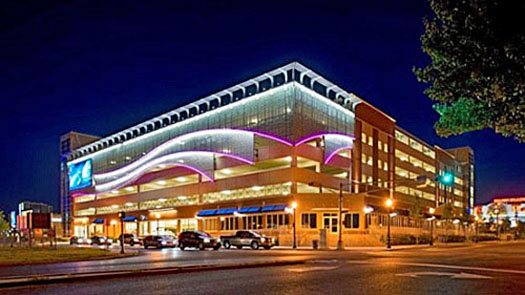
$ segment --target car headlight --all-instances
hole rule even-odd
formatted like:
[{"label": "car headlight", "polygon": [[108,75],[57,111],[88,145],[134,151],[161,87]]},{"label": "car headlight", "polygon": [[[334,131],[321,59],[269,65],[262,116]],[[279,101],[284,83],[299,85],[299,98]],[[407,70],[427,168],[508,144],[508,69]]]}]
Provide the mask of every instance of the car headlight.
[{"label": "car headlight", "polygon": [[161,243],[162,245],[166,245],[168,243],[165,241],[161,241]]},{"label": "car headlight", "polygon": [[107,241],[108,243],[112,243],[114,241],[112,239],[108,239]]},{"label": "car headlight", "polygon": [[77,239],[78,244],[79,243],[82,243],[84,241],[82,240],[84,239],[81,238]]},{"label": "car headlight", "polygon": [[205,238],[204,241],[204,243],[210,243],[210,239],[209,238]]},{"label": "car headlight", "polygon": [[263,236],[261,239],[261,242],[265,242],[266,240]]},{"label": "car headlight", "polygon": [[134,242],[138,242],[140,241],[136,238],[134,238],[133,240]]},{"label": "car headlight", "polygon": [[91,242],[92,244],[92,240],[91,239],[87,239],[86,242],[90,244]]}]

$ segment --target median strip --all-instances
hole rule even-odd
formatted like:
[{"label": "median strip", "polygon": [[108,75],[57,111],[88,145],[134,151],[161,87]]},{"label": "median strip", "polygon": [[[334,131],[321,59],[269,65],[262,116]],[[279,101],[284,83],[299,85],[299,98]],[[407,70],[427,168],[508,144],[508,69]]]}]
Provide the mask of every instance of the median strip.
[{"label": "median strip", "polygon": [[241,269],[263,267],[272,267],[304,264],[307,260],[295,260],[293,261],[275,261],[251,263],[231,264],[205,265],[178,267],[173,267],[146,269],[136,270],[96,272],[58,274],[48,275],[22,276],[18,277],[0,278],[0,288],[45,284],[70,282],[83,280],[105,279],[134,276],[144,276],[170,274],[209,271],[220,270]]}]

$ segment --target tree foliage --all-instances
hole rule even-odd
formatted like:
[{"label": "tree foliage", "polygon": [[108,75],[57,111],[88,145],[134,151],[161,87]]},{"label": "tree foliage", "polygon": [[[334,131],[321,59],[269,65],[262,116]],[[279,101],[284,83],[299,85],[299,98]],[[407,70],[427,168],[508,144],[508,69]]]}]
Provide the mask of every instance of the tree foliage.
[{"label": "tree foliage", "polygon": [[4,234],[8,234],[7,233],[10,228],[10,225],[8,221],[6,220],[4,212],[1,209],[0,212],[0,235]]},{"label": "tree foliage", "polygon": [[514,136],[520,143],[525,140],[525,1],[499,0],[428,0],[435,16],[424,20],[425,31],[421,38],[423,51],[430,57],[431,63],[423,68],[413,68],[418,81],[430,84],[424,93],[435,102],[434,108],[440,116],[434,127],[439,135],[446,137],[480,129],[490,128],[505,136]]}]

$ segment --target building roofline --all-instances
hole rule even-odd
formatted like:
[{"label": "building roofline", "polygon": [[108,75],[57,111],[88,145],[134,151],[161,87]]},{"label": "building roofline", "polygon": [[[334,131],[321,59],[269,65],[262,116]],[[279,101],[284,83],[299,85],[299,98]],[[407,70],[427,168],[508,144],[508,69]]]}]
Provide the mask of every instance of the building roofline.
[{"label": "building roofline", "polygon": [[[217,92],[208,95],[193,102],[161,114],[137,124],[106,136],[101,137],[97,140],[74,150],[73,152],[84,151],[110,140],[114,138],[119,138],[142,128],[158,122],[162,125],[159,129],[164,128],[163,123],[163,119],[169,119],[171,123],[171,116],[176,116],[180,119],[179,115],[185,112],[187,116],[185,119],[191,117],[190,110],[195,108],[198,113],[193,116],[198,116],[207,112],[222,107],[220,103],[222,95],[230,95],[230,103],[235,102],[233,93],[239,90],[243,90],[243,95],[242,99],[261,92],[258,90],[252,94],[246,95],[246,87],[254,85],[260,86],[260,82],[270,79],[272,83],[270,89],[279,85],[273,85],[274,77],[283,73],[285,77],[284,82],[280,85],[292,82],[297,82],[304,85],[304,76],[310,77],[310,89],[313,89],[314,81],[326,87],[326,96],[327,100],[330,93],[334,93],[336,99],[342,98],[343,105],[351,105],[353,111],[358,103],[364,103],[380,113],[394,122],[396,120],[354,94],[346,91],[297,61],[293,61],[283,66],[274,69]],[[298,70],[300,73],[300,81],[296,81],[294,76],[288,77],[288,70]],[[218,98],[219,106],[215,108],[210,108],[210,103]],[[207,111],[201,112],[198,107],[204,104],[208,106]],[[182,122],[179,119],[176,123],[170,124],[168,126]],[[139,137],[144,134],[138,134]]]}]

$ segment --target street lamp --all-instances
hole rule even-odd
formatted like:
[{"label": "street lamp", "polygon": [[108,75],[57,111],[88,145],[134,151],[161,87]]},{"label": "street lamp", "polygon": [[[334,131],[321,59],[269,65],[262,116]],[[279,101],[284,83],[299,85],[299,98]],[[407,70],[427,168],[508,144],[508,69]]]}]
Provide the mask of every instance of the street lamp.
[{"label": "street lamp", "polygon": [[433,240],[434,236],[433,235],[433,228],[434,218],[435,208],[431,208],[433,207],[429,208],[429,214],[431,214],[432,215],[430,219],[430,246],[433,246]]},{"label": "street lamp", "polygon": [[295,249],[297,248],[296,237],[296,216],[297,202],[293,202],[292,204],[293,214],[293,249]]},{"label": "street lamp", "polygon": [[496,220],[497,238],[499,241],[500,237],[500,233],[499,218],[500,209],[495,207],[494,212],[496,215]]},{"label": "street lamp", "polygon": [[394,203],[393,199],[392,198],[388,198],[385,203],[385,204],[388,209],[388,214],[387,233],[387,249],[391,249],[391,217],[392,207]]},{"label": "street lamp", "polygon": [[121,243],[121,249],[120,254],[124,254],[124,224],[123,220],[126,215],[124,211],[120,211],[119,213],[118,211],[118,218],[120,219],[121,229],[120,241]]}]

